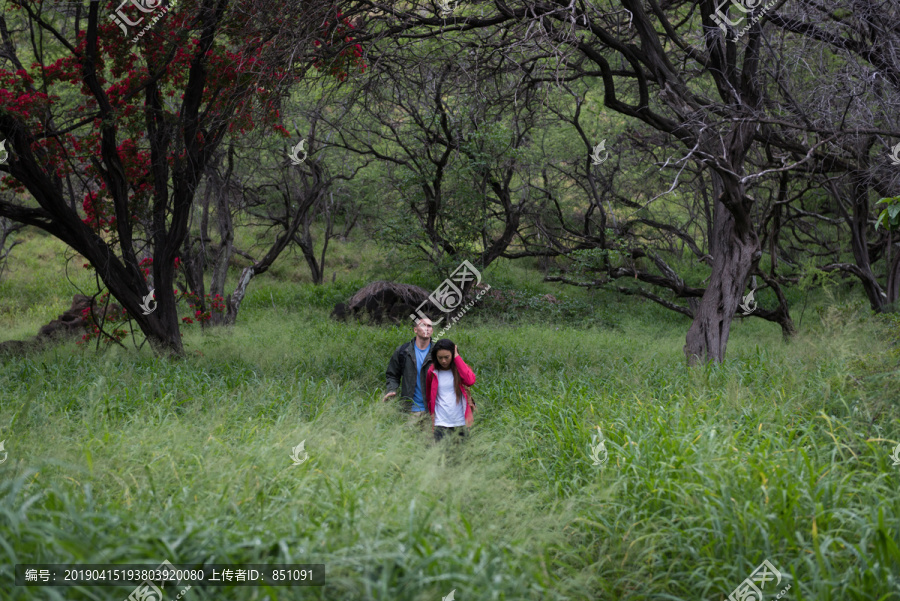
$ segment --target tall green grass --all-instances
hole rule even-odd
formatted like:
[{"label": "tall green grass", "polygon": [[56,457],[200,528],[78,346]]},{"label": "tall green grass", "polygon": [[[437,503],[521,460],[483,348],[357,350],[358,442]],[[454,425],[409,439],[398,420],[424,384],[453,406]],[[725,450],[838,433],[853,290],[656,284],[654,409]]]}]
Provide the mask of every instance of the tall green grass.
[{"label": "tall green grass", "polygon": [[[0,467],[0,600],[124,600],[134,587],[24,588],[11,584],[15,563],[307,563],[326,563],[325,587],[192,587],[184,600],[436,600],[456,589],[456,600],[723,599],[766,558],[781,571],[787,599],[900,599],[900,503],[896,494],[900,471],[889,455],[900,440],[900,331],[896,317],[870,317],[863,302],[845,290],[827,298],[811,290],[800,335],[786,344],[776,326],[755,318],[734,320],[725,365],[686,368],[682,348],[689,320],[652,304],[602,291],[567,289],[538,281],[532,265],[499,261],[482,278],[511,299],[497,304],[486,298],[448,333],[476,373],[476,428],[458,456],[448,455],[389,404],[380,403],[387,361],[394,348],[412,337],[411,327],[376,327],[328,320],[332,304],[345,300],[361,285],[383,275],[384,262],[367,246],[337,244],[326,268],[338,273],[336,285],[310,286],[303,263],[290,258],[252,282],[234,329],[185,329],[186,359],[158,359],[145,348],[98,351],[63,344],[26,357],[0,359],[0,433],[9,457]],[[2,338],[24,338],[69,306],[73,290],[56,258],[62,251],[52,239],[34,235],[24,263],[0,285]],[[601,427],[609,460],[596,467],[589,458],[591,436]],[[403,279],[430,289],[440,282],[424,269]],[[303,440],[310,459],[294,468],[289,452]],[[796,324],[801,310],[797,296],[792,305]],[[91,284],[83,269],[76,282]],[[541,298],[551,292],[560,304]]]},{"label": "tall green grass", "polygon": [[[11,586],[15,563],[326,563],[325,587],[192,587],[184,599],[440,599],[455,588],[457,599],[723,599],[766,558],[779,569],[790,599],[898,599],[900,504],[896,493],[900,470],[888,457],[900,439],[897,360],[881,333],[888,327],[855,305],[824,306],[789,345],[767,324],[735,323],[726,365],[686,368],[682,352],[684,328],[620,316],[614,329],[553,324],[492,325],[485,315],[461,322],[449,333],[478,376],[476,426],[456,462],[380,398],[387,358],[412,330],[331,322],[326,307],[344,292],[309,286],[286,287],[274,281],[254,287],[234,330],[186,333],[187,359],[169,360],[115,348],[101,354],[64,345],[30,357],[5,360],[0,369],[0,434],[10,455],[0,471],[0,599],[124,599],[133,587],[28,588]],[[591,435],[601,426],[610,460],[598,468],[589,459]],[[303,440],[310,460],[293,468],[289,451]]]}]

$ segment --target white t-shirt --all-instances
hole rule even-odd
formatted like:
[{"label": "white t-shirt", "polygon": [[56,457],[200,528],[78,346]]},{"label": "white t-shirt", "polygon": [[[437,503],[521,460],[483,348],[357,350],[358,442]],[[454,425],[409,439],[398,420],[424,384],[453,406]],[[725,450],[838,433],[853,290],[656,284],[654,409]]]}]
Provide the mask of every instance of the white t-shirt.
[{"label": "white t-shirt", "polygon": [[457,404],[452,370],[436,370],[433,372],[437,375],[438,385],[435,408],[435,426],[456,427],[465,425],[465,415],[466,401],[464,396],[459,404]]}]

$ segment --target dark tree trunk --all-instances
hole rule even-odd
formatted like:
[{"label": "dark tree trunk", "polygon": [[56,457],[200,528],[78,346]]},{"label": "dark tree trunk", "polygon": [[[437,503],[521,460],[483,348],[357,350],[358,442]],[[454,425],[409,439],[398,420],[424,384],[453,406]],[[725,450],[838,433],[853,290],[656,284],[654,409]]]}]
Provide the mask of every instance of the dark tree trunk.
[{"label": "dark tree trunk", "polygon": [[310,270],[311,277],[314,284],[318,285],[322,284],[324,275],[322,267],[319,263],[313,249],[311,237],[304,236],[297,238],[297,243],[300,248]]},{"label": "dark tree trunk", "polygon": [[864,178],[864,174],[854,173],[851,178],[852,210],[853,210],[852,218],[846,220],[851,231],[851,247],[856,263],[863,275],[861,280],[872,309],[879,313],[885,301],[881,287],[872,271],[869,255],[868,242],[866,236],[870,211],[869,204],[869,187]]},{"label": "dark tree trunk", "polygon": [[224,322],[228,325],[234,325],[249,282],[255,274],[253,266],[243,269],[237,285],[232,295],[228,295],[226,305],[226,313]]},{"label": "dark tree trunk", "polygon": [[322,285],[324,274],[324,260],[331,230],[332,223],[330,215],[326,216],[327,220],[323,252],[321,263],[317,258],[315,254],[311,233],[311,229],[312,215],[309,213],[303,218],[302,233],[294,236],[294,241],[300,248],[310,270],[312,280],[315,285]]},{"label": "dark tree trunk", "polygon": [[[887,298],[885,304],[892,305],[900,299],[900,251],[894,257],[888,272],[886,290]],[[889,244],[888,248],[890,248],[891,237],[889,240]],[[894,310],[900,309],[896,306]]]},{"label": "dark tree trunk", "polygon": [[686,337],[684,351],[690,365],[713,360],[720,363],[724,360],[731,322],[741,302],[748,276],[761,254],[758,238],[751,227],[736,227],[736,220],[730,211],[717,199],[715,210],[714,243],[715,252],[710,280]]},{"label": "dark tree trunk", "polygon": [[[218,177],[214,175],[214,196],[216,204],[217,227],[221,243],[213,261],[213,268],[210,291],[211,296],[220,295],[224,298],[225,283],[229,264],[234,253],[234,231],[228,196],[225,187]],[[212,312],[211,324],[216,326],[234,322],[229,320],[230,305],[227,305],[225,315],[217,312]]]},{"label": "dark tree trunk", "polygon": [[186,281],[187,289],[195,293],[202,302],[205,297],[205,284],[203,276],[204,272],[204,258],[202,250],[202,245],[200,252],[194,252],[194,246],[186,244],[181,257]]},{"label": "dark tree trunk", "polygon": [[796,329],[790,316],[788,303],[783,291],[776,278],[759,271],[759,274],[775,293],[779,303],[778,307],[773,311],[769,312],[760,309],[753,314],[776,321],[781,327],[784,340],[791,339],[796,332]]}]

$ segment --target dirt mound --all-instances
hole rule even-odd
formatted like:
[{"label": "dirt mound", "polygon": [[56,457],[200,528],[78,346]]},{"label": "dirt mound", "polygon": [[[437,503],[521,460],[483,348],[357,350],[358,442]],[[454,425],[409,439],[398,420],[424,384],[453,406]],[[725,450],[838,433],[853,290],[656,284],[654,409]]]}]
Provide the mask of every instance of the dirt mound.
[{"label": "dirt mound", "polygon": [[352,296],[347,303],[340,303],[336,304],[331,314],[332,318],[344,320],[350,317],[360,319],[365,316],[377,323],[388,321],[399,324],[407,320],[413,325],[408,316],[415,313],[417,307],[428,298],[430,292],[420,287],[412,285],[385,281],[375,281],[363,287]]},{"label": "dirt mound", "polygon": [[[82,314],[85,309],[91,307],[91,298],[77,293],[73,298],[72,304],[70,308],[46,325],[40,328],[38,335],[28,340],[20,341],[12,340],[0,343],[0,355],[9,354],[20,355],[32,350],[38,350],[48,343],[74,337],[79,337],[87,331],[88,325]],[[98,320],[102,322],[104,314],[103,307],[95,304],[93,310]],[[107,309],[109,313],[121,313],[121,308],[116,303],[111,303]]]}]

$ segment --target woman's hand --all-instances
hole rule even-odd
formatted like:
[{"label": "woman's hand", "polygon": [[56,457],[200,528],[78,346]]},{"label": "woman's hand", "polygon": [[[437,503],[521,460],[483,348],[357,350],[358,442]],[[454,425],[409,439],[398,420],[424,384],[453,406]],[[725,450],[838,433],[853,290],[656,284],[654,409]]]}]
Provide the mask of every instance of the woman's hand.
[{"label": "woman's hand", "polygon": [[389,400],[387,399],[396,395],[396,392],[389,392],[383,397],[382,402]]},{"label": "woman's hand", "polygon": [[454,358],[458,356],[459,356],[458,349],[457,345],[454,345]]}]

